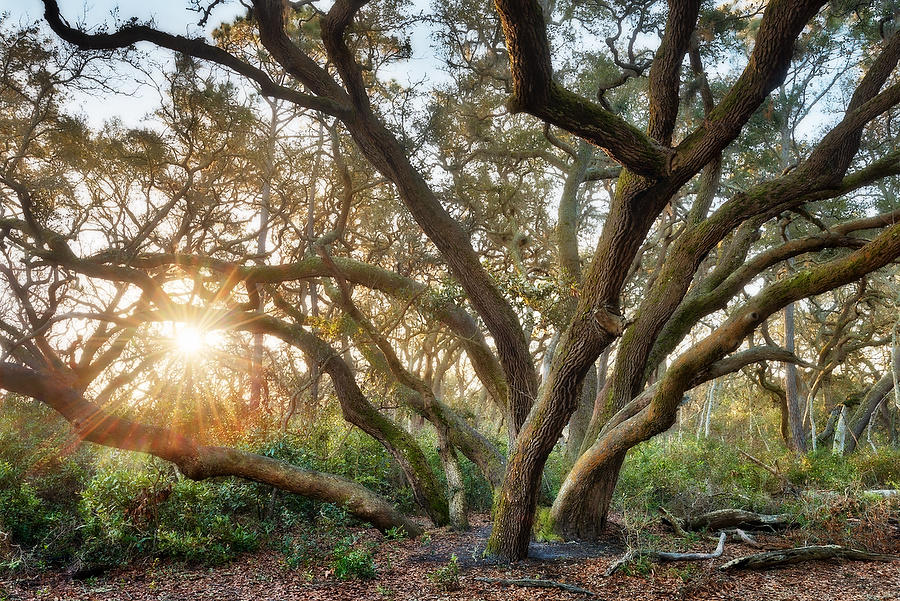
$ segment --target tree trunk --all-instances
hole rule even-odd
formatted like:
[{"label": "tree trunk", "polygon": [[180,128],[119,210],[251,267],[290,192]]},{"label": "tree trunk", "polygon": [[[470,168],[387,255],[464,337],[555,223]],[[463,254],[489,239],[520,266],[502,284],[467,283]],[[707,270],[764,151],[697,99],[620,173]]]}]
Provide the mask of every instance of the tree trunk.
[{"label": "tree trunk", "polygon": [[844,453],[847,430],[847,406],[841,405],[839,409],[834,432],[834,437],[832,447],[832,454],[837,454],[841,455]]},{"label": "tree trunk", "polygon": [[573,490],[561,490],[551,510],[551,516],[555,531],[566,538],[589,540],[598,538],[605,529],[613,495],[625,455],[624,451],[612,459],[602,471],[590,478],[579,478],[567,477],[563,486]]},{"label": "tree trunk", "polygon": [[[795,364],[787,363],[785,367],[785,384],[786,406],[791,436],[789,443],[789,449],[798,453],[804,453],[808,450],[803,425],[803,412],[799,396],[797,370]],[[795,345],[794,305],[792,303],[784,307],[784,329],[785,349],[794,353]]]},{"label": "tree trunk", "polygon": [[894,385],[893,373],[889,371],[877,381],[857,408],[849,422],[848,428],[850,436],[847,438],[843,454],[848,455],[855,450],[864,431],[868,426],[874,412],[887,394],[891,392]]},{"label": "tree trunk", "polygon": [[570,462],[574,462],[578,457],[588,429],[593,412],[599,380],[596,368],[589,369],[584,381],[578,408],[571,417],[568,426],[568,436],[565,449],[566,455]]},{"label": "tree trunk", "polygon": [[820,444],[827,443],[828,439],[834,434],[838,416],[845,406],[841,404],[834,407],[830,412],[829,417],[823,430],[817,435],[817,439]]},{"label": "tree trunk", "polygon": [[451,445],[446,434],[438,430],[439,455],[446,477],[447,483],[450,520],[450,526],[455,530],[469,530],[468,513],[464,481],[455,448]]}]

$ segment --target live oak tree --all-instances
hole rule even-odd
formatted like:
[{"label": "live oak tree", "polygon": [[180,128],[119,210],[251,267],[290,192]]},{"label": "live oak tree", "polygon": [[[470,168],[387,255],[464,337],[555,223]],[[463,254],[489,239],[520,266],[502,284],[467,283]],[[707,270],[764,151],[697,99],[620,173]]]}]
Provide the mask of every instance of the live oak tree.
[{"label": "live oak tree", "polygon": [[[869,127],[890,116],[900,98],[894,70],[900,57],[900,37],[879,7],[796,0],[713,8],[692,0],[590,4],[497,0],[493,8],[458,2],[477,26],[451,11],[436,11],[455,79],[420,139],[406,101],[411,92],[379,78],[379,66],[408,53],[398,32],[404,20],[393,3],[338,0],[325,12],[313,4],[258,0],[249,16],[212,43],[129,22],[109,32],[72,27],[53,0],[44,0],[46,23],[87,57],[104,57],[142,41],[236,73],[272,102],[284,103],[319,124],[301,133],[313,155],[284,162],[308,167],[280,178],[264,159],[244,169],[257,174],[258,191],[228,196],[228,184],[205,193],[203,158],[190,155],[197,182],[182,177],[169,196],[191,237],[137,222],[107,250],[88,248],[36,209],[60,194],[14,163],[6,163],[3,182],[19,205],[5,225],[28,266],[7,276],[27,319],[6,336],[12,360],[1,365],[0,387],[35,397],[58,410],[89,440],[149,452],[174,461],[187,476],[241,475],[326,499],[361,499],[353,510],[382,527],[405,522],[381,501],[344,483],[227,449],[201,446],[172,431],[124,420],[83,396],[89,384],[108,364],[93,356],[105,348],[111,362],[136,328],[181,318],[274,337],[298,349],[329,375],[344,417],[383,443],[403,468],[420,504],[436,524],[449,520],[449,506],[414,439],[363,393],[349,358],[335,343],[350,339],[373,373],[382,373],[405,404],[435,424],[448,474],[457,450],[474,461],[497,492],[489,551],[513,560],[526,556],[545,461],[568,424],[574,463],[550,511],[556,528],[567,536],[591,537],[603,529],[620,467],[629,448],[670,428],[686,391],[706,381],[763,361],[798,362],[797,356],[775,344],[747,345],[756,329],[787,306],[861,280],[900,256],[898,212],[834,211],[829,201],[854,194],[900,172],[900,153],[863,137]],[[785,80],[828,51],[852,59],[852,69],[815,70],[804,90],[831,76],[845,103],[799,143],[778,170],[754,148],[760,131],[784,132],[789,112],[772,104],[774,91],[808,108],[816,99],[786,96]],[[121,345],[84,342],[78,365],[67,365],[44,333],[54,312],[29,309],[30,287],[54,292],[77,280],[103,280],[124,290],[89,317],[99,330],[90,340],[122,340]],[[454,362],[466,362],[504,418],[511,445],[507,458],[442,400],[441,379],[433,376]],[[259,204],[248,201],[277,180],[286,203],[304,201],[312,227],[300,228],[289,216],[280,223],[279,253],[260,256],[226,235],[237,214],[258,215]],[[382,308],[398,309],[404,321],[410,306],[431,323],[410,322],[425,335],[456,341],[412,370],[392,333],[400,322],[376,319]],[[210,153],[243,130],[215,120],[241,117],[239,111],[210,114]],[[309,310],[320,302],[342,327],[328,335]],[[319,178],[331,180],[327,211],[318,195]],[[775,236],[782,221],[798,221],[790,237]],[[604,384],[596,372],[616,346]],[[583,258],[578,236],[590,237],[594,250]],[[217,1],[192,5],[206,18]],[[842,53],[822,41],[834,38],[848,50]],[[148,133],[135,141],[159,150]],[[557,194],[558,211],[546,206],[549,193]],[[553,285],[543,296],[535,291],[542,280]],[[140,290],[138,301],[123,295],[132,286]],[[317,173],[325,162],[334,168],[327,178]],[[384,251],[406,245],[405,257]],[[250,155],[225,153],[238,163]]]}]

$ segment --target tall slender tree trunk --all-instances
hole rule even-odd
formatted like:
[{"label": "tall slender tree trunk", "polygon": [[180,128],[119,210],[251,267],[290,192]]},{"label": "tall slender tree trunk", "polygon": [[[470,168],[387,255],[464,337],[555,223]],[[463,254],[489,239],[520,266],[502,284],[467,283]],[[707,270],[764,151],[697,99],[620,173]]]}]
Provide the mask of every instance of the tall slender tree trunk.
[{"label": "tall slender tree trunk", "polygon": [[439,454],[446,478],[447,484],[450,522],[450,526],[455,530],[468,530],[469,526],[468,517],[468,510],[465,493],[465,485],[456,450],[449,441],[447,433],[438,429],[438,444]]},{"label": "tall slender tree trunk", "polygon": [[832,447],[832,453],[840,455],[844,454],[847,430],[847,406],[841,405],[838,412],[834,433],[834,437]]},{"label": "tall slender tree trunk", "polygon": [[[799,397],[797,368],[794,364],[788,363],[785,367],[785,385],[786,405],[791,437],[789,447],[794,452],[803,453],[807,452],[807,447],[803,423],[803,411]],[[784,337],[786,350],[794,352],[795,344],[794,303],[785,306],[784,313]]]},{"label": "tall slender tree trunk", "polygon": [[[274,172],[274,164],[275,140],[277,133],[277,104],[273,101],[269,101],[271,112],[266,141],[263,169],[263,178],[260,197],[259,216],[259,230],[257,240],[257,264],[264,264],[264,258],[267,248],[269,214],[271,202],[271,189]],[[251,367],[250,408],[255,411],[260,406],[264,381],[262,365],[263,349],[263,333],[254,333],[253,338],[253,345],[251,353]],[[258,285],[257,292],[259,296],[258,313],[264,314],[265,302],[262,293],[262,287]]]},{"label": "tall slender tree trunk", "polygon": [[856,449],[864,432],[870,424],[872,417],[879,405],[883,402],[894,386],[893,373],[888,372],[878,380],[856,409],[848,424],[848,435],[844,449],[844,454],[850,454]]},{"label": "tall slender tree trunk", "polygon": [[593,412],[599,380],[596,368],[589,369],[585,378],[578,408],[571,416],[568,427],[568,436],[565,449],[566,455],[570,462],[574,462],[578,457],[588,429]]}]

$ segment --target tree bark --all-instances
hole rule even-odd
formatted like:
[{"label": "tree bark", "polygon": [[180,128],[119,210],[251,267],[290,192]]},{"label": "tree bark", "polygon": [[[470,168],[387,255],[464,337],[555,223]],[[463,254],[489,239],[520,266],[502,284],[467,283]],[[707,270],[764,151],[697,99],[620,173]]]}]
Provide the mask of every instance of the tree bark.
[{"label": "tree bark", "polygon": [[840,405],[837,415],[836,424],[834,427],[834,436],[832,446],[832,454],[843,455],[845,450],[847,429],[847,409],[845,405]]},{"label": "tree bark", "polygon": [[578,505],[578,497],[586,492],[592,479],[615,473],[609,468],[621,462],[621,457],[629,448],[669,428],[675,421],[678,407],[685,391],[696,385],[698,375],[709,370],[723,357],[737,348],[746,336],[776,311],[797,300],[858,280],[861,275],[883,266],[900,254],[900,225],[893,225],[858,251],[796,274],[768,286],[742,306],[735,309],[727,321],[706,338],[686,351],[670,365],[664,376],[649,392],[649,404],[642,406],[638,404],[620,420],[603,431],[591,448],[581,456],[564,483],[556,500],[552,514],[557,519],[564,519],[566,508]]},{"label": "tree bark", "polygon": [[455,530],[468,530],[469,526],[468,517],[468,510],[465,493],[465,485],[455,448],[450,443],[446,434],[438,430],[438,436],[439,454],[446,477],[447,483],[450,520],[450,526]]},{"label": "tree bark", "polygon": [[891,369],[881,377],[867,394],[850,419],[848,427],[849,432],[844,449],[844,454],[849,455],[855,451],[866,427],[868,426],[874,412],[887,395],[894,387],[894,377]]},{"label": "tree bark", "polygon": [[[792,364],[785,364],[785,389],[786,411],[791,434],[789,449],[797,453],[805,453],[807,449],[806,439],[803,424],[803,412],[799,396],[797,368]],[[786,350],[794,353],[795,342],[794,305],[792,303],[785,307],[783,314],[784,320],[784,337]]]},{"label": "tree bark", "polygon": [[554,529],[558,533],[567,538],[586,540],[596,539],[606,528],[608,514],[619,475],[625,456],[623,451],[606,465],[603,472],[599,473],[596,478],[580,478],[570,472],[565,481],[556,501],[551,508],[551,517]]}]

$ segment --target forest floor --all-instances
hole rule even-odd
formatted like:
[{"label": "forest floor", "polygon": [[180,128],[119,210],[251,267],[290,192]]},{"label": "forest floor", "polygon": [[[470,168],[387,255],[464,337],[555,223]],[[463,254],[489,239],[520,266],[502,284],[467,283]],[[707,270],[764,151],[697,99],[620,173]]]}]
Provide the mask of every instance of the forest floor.
[{"label": "forest floor", "polygon": [[[532,543],[529,559],[506,566],[481,558],[489,526],[482,516],[468,532],[431,531],[423,540],[388,540],[372,530],[353,530],[359,544],[374,550],[375,579],[336,581],[328,554],[320,554],[320,559],[289,568],[285,553],[271,549],[247,554],[232,562],[213,568],[155,561],[114,569],[88,579],[74,579],[63,573],[46,573],[26,578],[0,580],[0,601],[27,600],[101,600],[166,601],[199,600],[236,601],[277,600],[319,601],[340,600],[512,600],[672,600],[821,601],[829,598],[844,601],[900,601],[900,562],[815,561],[758,571],[721,571],[716,568],[730,559],[760,551],[742,544],[728,543],[722,556],[711,560],[662,564],[643,564],[644,570],[625,570],[604,578],[605,569],[623,553],[622,537],[614,533],[595,543]],[[572,585],[594,592],[594,596],[553,588],[520,587],[481,581],[476,578],[513,579],[539,579]],[[459,590],[445,591],[428,575],[447,567],[453,554],[458,558]],[[789,547],[804,543],[795,537],[759,536],[758,541],[770,549]],[[695,551],[711,551],[715,544],[704,540],[694,545]]]}]

